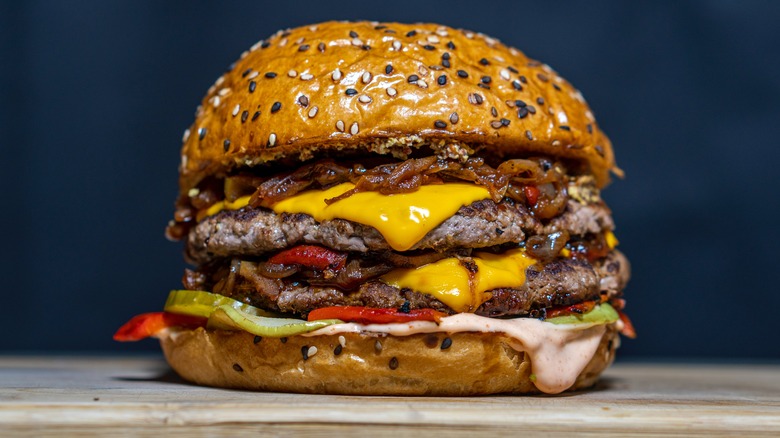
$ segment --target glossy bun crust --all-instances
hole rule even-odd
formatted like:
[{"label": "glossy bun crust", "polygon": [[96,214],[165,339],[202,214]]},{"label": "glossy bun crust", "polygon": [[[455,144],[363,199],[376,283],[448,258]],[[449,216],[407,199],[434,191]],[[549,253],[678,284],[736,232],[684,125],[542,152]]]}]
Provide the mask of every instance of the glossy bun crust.
[{"label": "glossy bun crust", "polygon": [[532,60],[519,51],[482,34],[438,25],[361,22],[329,22],[280,32],[254,45],[212,86],[197,111],[195,123],[185,132],[180,171],[180,190],[184,193],[208,175],[223,175],[238,167],[261,165],[281,160],[292,163],[329,153],[374,152],[404,158],[418,146],[448,147],[462,151],[482,147],[501,158],[535,153],[575,159],[587,164],[601,186],[607,183],[609,170],[617,171],[610,142],[600,129],[581,94],[546,65]]},{"label": "glossy bun crust", "polygon": [[[172,331],[160,339],[168,363],[182,378],[200,385],[266,391],[330,394],[371,395],[416,395],[461,396],[505,393],[528,394],[539,392],[531,380],[531,367],[528,355],[509,347],[509,339],[501,335],[476,333],[422,334],[400,337],[344,334],[345,346],[339,349],[339,336],[291,337],[284,342],[278,338],[264,338],[257,343],[254,336],[245,332],[215,331],[200,329]],[[608,327],[594,356],[568,391],[587,388],[595,384],[599,376],[613,361],[619,341],[614,324]],[[303,351],[309,351],[313,345],[318,350],[304,359]],[[445,337],[451,340],[451,346],[442,350]]]}]

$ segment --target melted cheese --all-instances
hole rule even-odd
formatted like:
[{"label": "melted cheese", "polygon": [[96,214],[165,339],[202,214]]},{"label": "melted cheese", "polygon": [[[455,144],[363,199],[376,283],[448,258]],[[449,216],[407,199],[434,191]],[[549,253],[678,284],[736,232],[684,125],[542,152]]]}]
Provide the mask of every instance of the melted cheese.
[{"label": "melted cheese", "polygon": [[382,281],[398,288],[406,288],[433,296],[454,310],[460,312],[472,312],[491,297],[488,291],[498,288],[521,287],[525,282],[525,269],[537,262],[520,249],[514,249],[501,254],[477,253],[472,259],[471,271],[466,264],[455,258],[448,258],[412,269],[397,269],[381,277]]}]

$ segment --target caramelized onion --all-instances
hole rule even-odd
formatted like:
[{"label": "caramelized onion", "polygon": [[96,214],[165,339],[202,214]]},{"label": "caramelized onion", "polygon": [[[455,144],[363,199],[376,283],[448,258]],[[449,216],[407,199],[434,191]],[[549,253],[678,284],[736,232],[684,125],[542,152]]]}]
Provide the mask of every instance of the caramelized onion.
[{"label": "caramelized onion", "polygon": [[565,246],[570,237],[569,233],[564,230],[545,235],[536,235],[529,238],[526,242],[526,252],[531,256],[541,261],[545,262],[550,261],[556,258],[560,252]]},{"label": "caramelized onion", "polygon": [[393,269],[393,266],[384,263],[363,267],[359,260],[352,260],[332,278],[327,278],[323,276],[318,276],[306,279],[310,284],[322,286],[332,286],[337,287],[343,290],[351,290],[355,289],[365,282],[388,272]]},{"label": "caramelized onion", "polygon": [[262,275],[267,277],[276,279],[285,278],[290,276],[298,272],[298,267],[295,265],[289,265],[270,263],[259,263],[257,266],[257,271]]}]

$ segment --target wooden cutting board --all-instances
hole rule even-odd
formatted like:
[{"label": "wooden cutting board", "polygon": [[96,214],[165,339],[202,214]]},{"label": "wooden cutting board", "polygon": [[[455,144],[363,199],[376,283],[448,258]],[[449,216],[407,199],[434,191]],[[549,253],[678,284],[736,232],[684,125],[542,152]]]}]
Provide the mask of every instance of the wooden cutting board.
[{"label": "wooden cutting board", "polygon": [[620,364],[612,367],[593,391],[555,396],[500,396],[465,398],[323,396],[236,391],[196,387],[179,380],[159,358],[0,357],[0,435],[43,436],[79,435],[84,436],[159,436],[166,434],[193,436],[257,436],[261,434],[280,436],[379,436],[420,435],[429,431],[446,437],[496,435],[521,436],[533,433],[556,436],[570,436],[576,432],[594,435],[649,436],[663,434],[732,436],[757,435],[780,436],[780,365]]}]

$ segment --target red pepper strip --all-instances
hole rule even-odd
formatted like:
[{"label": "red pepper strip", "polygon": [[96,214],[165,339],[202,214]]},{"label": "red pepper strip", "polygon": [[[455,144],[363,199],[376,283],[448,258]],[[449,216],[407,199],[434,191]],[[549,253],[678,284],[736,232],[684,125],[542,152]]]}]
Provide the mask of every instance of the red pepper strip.
[{"label": "red pepper strip", "polygon": [[347,258],[346,254],[330,250],[319,246],[309,245],[301,245],[282,251],[271,257],[268,261],[269,263],[286,265],[295,264],[322,270],[326,269],[339,270],[344,267]]},{"label": "red pepper strip", "polygon": [[526,198],[529,206],[535,206],[538,201],[540,194],[540,192],[538,188],[534,186],[524,186],[523,191]]},{"label": "red pepper strip", "polygon": [[134,317],[117,330],[113,337],[114,340],[122,342],[131,341],[138,341],[153,336],[168,327],[174,327],[195,328],[205,326],[208,318],[164,312],[153,312],[138,315]]},{"label": "red pepper strip", "polygon": [[347,322],[354,322],[364,324],[377,324],[400,323],[415,321],[432,321],[439,322],[443,317],[447,316],[445,313],[431,309],[415,309],[408,312],[401,312],[396,309],[390,308],[373,308],[357,306],[334,306],[316,309],[309,313],[308,318],[309,321],[328,319],[338,319]]},{"label": "red pepper strip", "polygon": [[581,303],[569,306],[559,307],[547,310],[546,314],[546,318],[552,318],[572,314],[583,314],[588,312],[592,310],[596,305],[596,301],[587,301]]},{"label": "red pepper strip", "polygon": [[638,336],[637,335],[634,327],[628,316],[620,310],[617,310],[620,319],[623,323],[623,327],[620,332],[620,333],[629,338],[634,339]]}]

